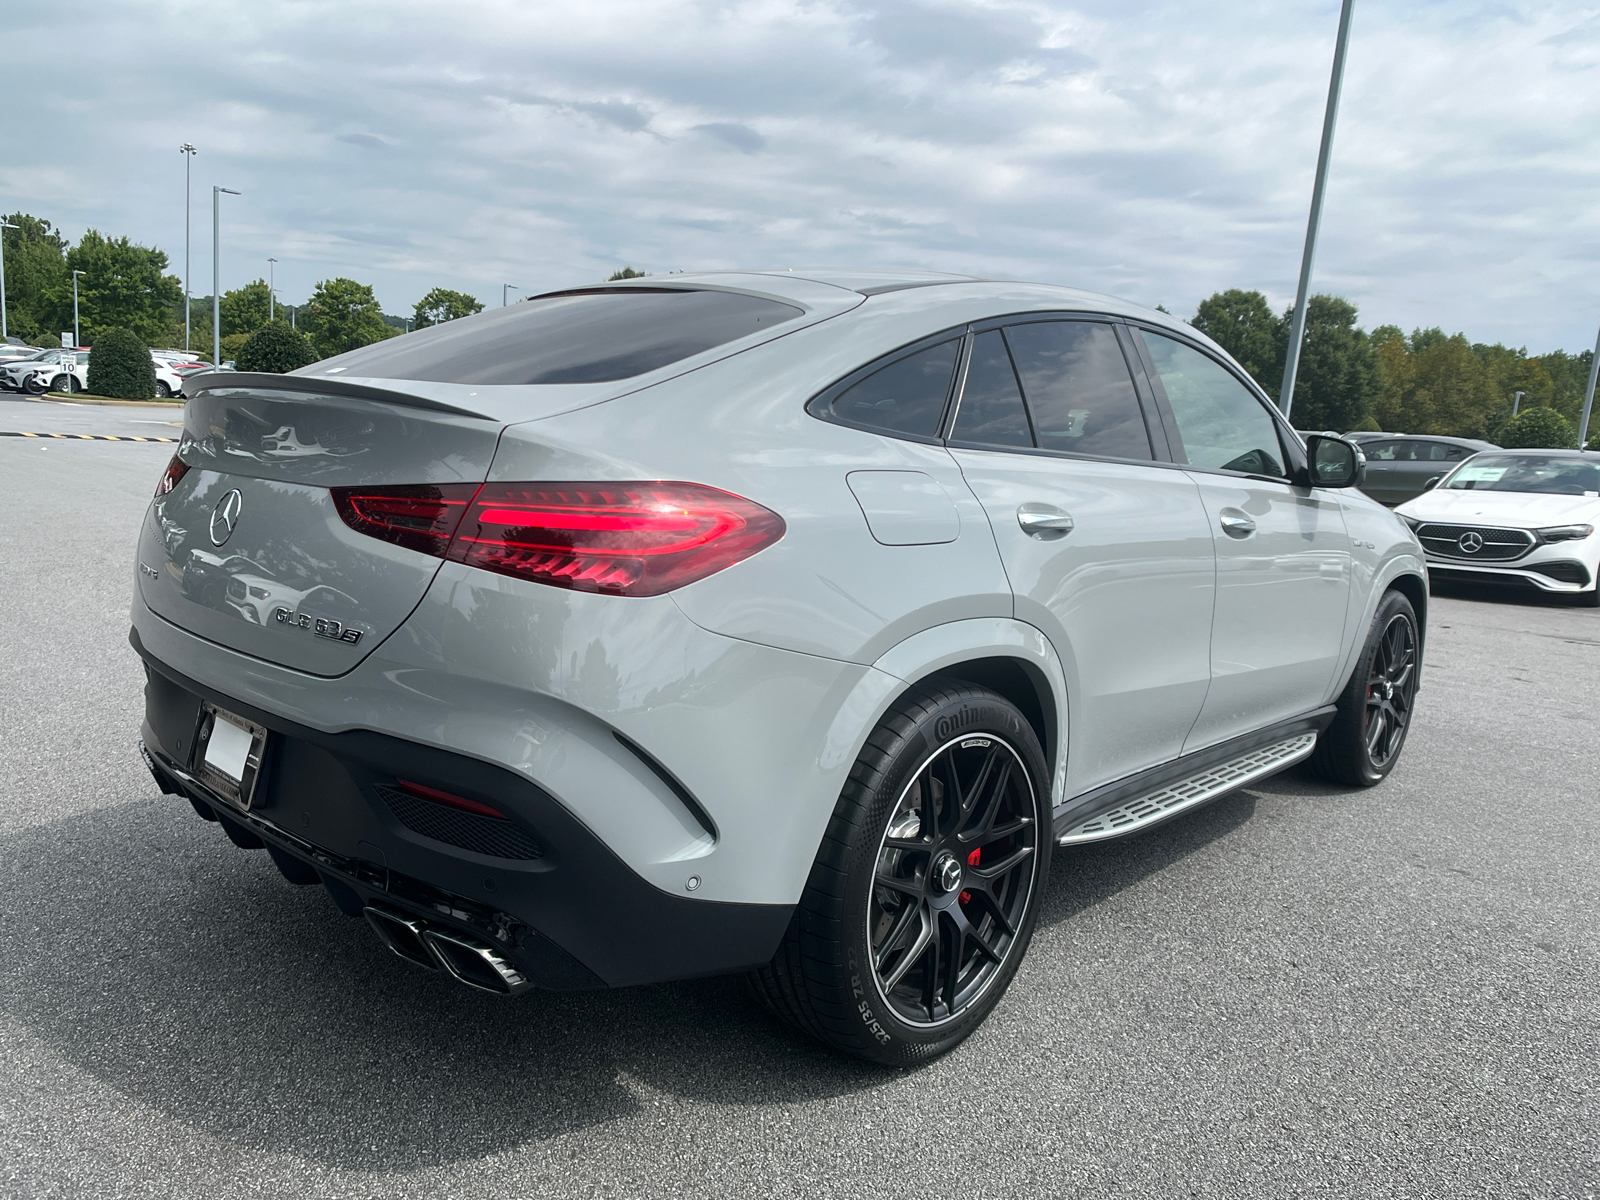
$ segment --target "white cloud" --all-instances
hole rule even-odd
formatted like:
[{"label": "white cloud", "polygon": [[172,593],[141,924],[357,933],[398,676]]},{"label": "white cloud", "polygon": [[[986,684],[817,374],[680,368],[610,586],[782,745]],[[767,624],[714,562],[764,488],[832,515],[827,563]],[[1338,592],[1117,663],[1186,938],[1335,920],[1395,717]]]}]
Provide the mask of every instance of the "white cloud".
[{"label": "white cloud", "polygon": [[[331,274],[372,281],[389,311],[403,311],[432,284],[462,287],[493,303],[502,282],[545,288],[601,277],[624,262],[652,271],[759,264],[891,264],[1069,282],[1186,312],[1219,287],[1261,287],[1280,306],[1292,298],[1337,12],[1336,0],[1198,4],[1181,0],[940,2],[543,0],[539,3],[178,3],[140,8],[81,0],[11,16],[6,43],[16,61],[45,62],[63,27],[75,29],[73,76],[14,77],[8,127],[23,132],[0,166],[0,205],[158,243],[182,260],[181,140],[196,142],[195,271],[210,286],[208,188],[216,181],[245,192],[225,209],[224,287],[244,282],[277,256],[280,291],[295,300]],[[1432,324],[1539,349],[1588,345],[1600,313],[1595,135],[1600,129],[1600,15],[1551,2],[1358,2],[1316,285],[1356,300],[1367,323]]]}]

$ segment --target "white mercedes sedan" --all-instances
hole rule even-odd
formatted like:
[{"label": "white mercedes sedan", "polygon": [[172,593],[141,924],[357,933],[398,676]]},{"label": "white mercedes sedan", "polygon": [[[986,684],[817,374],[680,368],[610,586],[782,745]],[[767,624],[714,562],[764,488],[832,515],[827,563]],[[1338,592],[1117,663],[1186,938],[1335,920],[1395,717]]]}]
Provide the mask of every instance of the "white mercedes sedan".
[{"label": "white mercedes sedan", "polygon": [[1394,510],[1412,527],[1424,548],[1432,579],[1509,584],[1551,593],[1573,594],[1582,605],[1599,607],[1600,543],[1600,455],[1573,450],[1519,450],[1478,454],[1447,474],[1436,486]]}]

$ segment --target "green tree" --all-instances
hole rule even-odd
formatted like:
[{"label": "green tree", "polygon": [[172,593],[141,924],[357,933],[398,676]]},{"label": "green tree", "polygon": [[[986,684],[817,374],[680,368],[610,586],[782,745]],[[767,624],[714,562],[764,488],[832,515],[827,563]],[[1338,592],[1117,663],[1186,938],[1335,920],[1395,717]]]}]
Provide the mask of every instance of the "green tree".
[{"label": "green tree", "polygon": [[240,371],[286,373],[303,367],[317,360],[316,354],[309,340],[283,320],[275,320],[251,334],[237,356],[236,365]]},{"label": "green tree", "polygon": [[30,343],[59,346],[60,326],[55,326],[55,299],[64,285],[70,286],[65,257],[67,241],[48,221],[18,211],[3,218],[6,223],[18,227],[0,230],[4,238],[7,326],[10,333]]},{"label": "green tree", "polygon": [[[1382,388],[1381,369],[1369,336],[1357,326],[1357,307],[1340,297],[1318,294],[1308,299],[1304,337],[1297,371],[1291,413],[1297,428],[1349,431],[1371,418]],[[1282,319],[1280,341],[1286,354],[1292,311],[1287,311]]]},{"label": "green tree", "polygon": [[419,329],[480,312],[485,305],[469,294],[435,286],[414,307],[414,326]]},{"label": "green tree", "polygon": [[1279,320],[1272,312],[1264,295],[1260,292],[1233,289],[1217,293],[1200,303],[1190,324],[1213,339],[1237,361],[1269,395],[1276,400],[1282,376]]},{"label": "green tree", "polygon": [[1521,412],[1499,429],[1499,444],[1506,448],[1575,448],[1577,443],[1576,433],[1570,422],[1553,408],[1535,407]]},{"label": "green tree", "polygon": [[309,337],[320,357],[329,357],[393,336],[397,332],[385,325],[381,308],[371,288],[345,277],[318,282],[307,305],[301,310],[299,323]]},{"label": "green tree", "polygon": [[[91,345],[100,331],[116,327],[127,328],[147,343],[160,337],[168,325],[171,307],[182,300],[181,284],[176,277],[165,273],[169,261],[163,251],[134,244],[126,237],[112,239],[91,228],[66,255],[66,269],[84,272],[77,285],[83,338]],[[71,328],[72,294],[69,280],[54,291],[54,314],[62,329]]]},{"label": "green tree", "polygon": [[87,372],[87,388],[93,394],[112,398],[145,400],[154,398],[157,390],[153,364],[149,349],[134,332],[125,328],[114,327],[101,330],[96,336],[89,357]]},{"label": "green tree", "polygon": [[636,270],[629,265],[625,265],[622,269],[613,273],[607,280],[609,282],[646,277],[648,273]]},{"label": "green tree", "polygon": [[266,281],[259,278],[241,288],[225,292],[218,299],[222,337],[238,334],[248,335],[268,324],[271,307],[269,286]]},{"label": "green tree", "polygon": [[1493,362],[1478,354],[1462,334],[1446,335],[1439,328],[1417,329],[1407,338],[1394,326],[1384,326],[1372,333],[1382,374],[1382,387],[1374,416],[1385,431],[1483,438],[1503,399],[1499,390],[1502,378]]}]

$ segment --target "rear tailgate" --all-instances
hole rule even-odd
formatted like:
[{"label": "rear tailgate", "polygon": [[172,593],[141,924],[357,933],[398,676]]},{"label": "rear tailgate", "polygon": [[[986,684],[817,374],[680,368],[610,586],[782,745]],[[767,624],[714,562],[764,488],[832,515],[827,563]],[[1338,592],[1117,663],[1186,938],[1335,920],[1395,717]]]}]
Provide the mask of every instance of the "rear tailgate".
[{"label": "rear tailgate", "polygon": [[138,574],[139,595],[154,613],[195,635],[270,662],[325,677],[346,673],[401,624],[420,600],[441,564],[439,558],[358,533],[343,523],[329,489],[355,485],[480,483],[485,477],[503,424],[495,420],[351,395],[231,387],[203,393],[188,402],[180,458],[189,468],[171,491],[153,502],[141,533]]}]

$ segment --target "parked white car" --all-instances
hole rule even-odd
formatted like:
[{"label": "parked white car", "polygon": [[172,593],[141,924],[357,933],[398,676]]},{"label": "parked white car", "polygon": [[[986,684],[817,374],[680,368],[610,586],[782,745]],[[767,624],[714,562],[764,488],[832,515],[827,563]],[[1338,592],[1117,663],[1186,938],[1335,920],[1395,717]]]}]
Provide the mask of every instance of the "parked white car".
[{"label": "parked white car", "polygon": [[191,365],[191,360],[178,360],[152,351],[152,358],[156,379],[156,395],[159,400],[182,394],[183,368]]},{"label": "parked white car", "polygon": [[1596,582],[1600,570],[1600,455],[1573,450],[1519,450],[1478,454],[1451,472],[1435,487],[1395,509],[1412,528],[1424,548],[1432,579],[1498,583],[1574,595],[1586,606],[1600,606]]},{"label": "parked white car", "polygon": [[69,374],[73,390],[86,390],[87,378],[88,350],[46,350],[36,358],[25,359],[0,366],[0,385],[4,390],[41,394],[47,391],[67,391]]}]

